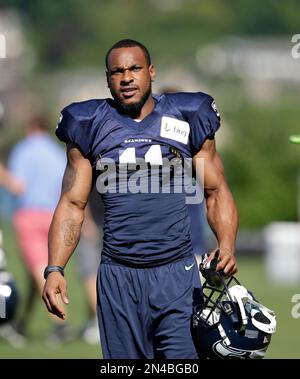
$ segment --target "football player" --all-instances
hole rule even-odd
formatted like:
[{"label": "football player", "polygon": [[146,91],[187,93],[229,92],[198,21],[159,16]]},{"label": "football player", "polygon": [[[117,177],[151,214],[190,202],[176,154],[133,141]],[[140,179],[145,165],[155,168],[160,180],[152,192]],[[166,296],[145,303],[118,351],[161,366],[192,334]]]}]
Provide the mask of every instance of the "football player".
[{"label": "football player", "polygon": [[46,281],[42,297],[49,311],[63,319],[67,318],[63,303],[68,304],[67,286],[64,274],[64,269],[78,242],[84,211],[94,181],[105,205],[105,216],[102,258],[98,273],[98,315],[103,358],[197,358],[191,330],[191,318],[194,297],[201,285],[190,238],[190,222],[186,208],[186,194],[180,181],[185,174],[180,168],[188,162],[193,161],[193,170],[202,174],[208,221],[218,240],[219,260],[216,269],[221,270],[229,277],[238,270],[234,253],[238,221],[237,210],[224,176],[222,161],[216,150],[214,135],[220,125],[220,117],[212,97],[204,93],[177,93],[156,95],[152,93],[151,83],[156,75],[147,47],[136,41],[126,39],[115,43],[106,55],[107,81],[113,99],[90,100],[72,104],[63,109],[60,121],[56,131],[58,138],[67,144],[68,162],[63,181],[62,194],[54,215],[49,235],[49,261],[44,273]]}]

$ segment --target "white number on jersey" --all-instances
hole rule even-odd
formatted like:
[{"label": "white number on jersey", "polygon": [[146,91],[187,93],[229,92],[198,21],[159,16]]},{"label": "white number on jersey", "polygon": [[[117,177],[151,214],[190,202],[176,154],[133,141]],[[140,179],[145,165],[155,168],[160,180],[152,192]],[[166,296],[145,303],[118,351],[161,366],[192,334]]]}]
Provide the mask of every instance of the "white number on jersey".
[{"label": "white number on jersey", "polygon": [[[163,161],[162,160],[162,154],[160,145],[152,145],[148,150],[145,155],[145,160],[146,162],[151,164],[152,165],[162,165]],[[126,149],[120,153],[119,162],[121,164],[129,164],[136,163],[136,159],[135,148],[131,147]]]}]

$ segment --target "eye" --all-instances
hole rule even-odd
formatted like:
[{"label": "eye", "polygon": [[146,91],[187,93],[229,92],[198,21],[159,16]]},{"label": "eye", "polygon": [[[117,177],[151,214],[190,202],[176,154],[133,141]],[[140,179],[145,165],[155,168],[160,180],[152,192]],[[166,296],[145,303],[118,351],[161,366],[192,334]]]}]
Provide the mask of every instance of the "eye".
[{"label": "eye", "polygon": [[141,67],[136,66],[134,67],[133,68],[134,73],[135,72],[139,72],[141,69]]},{"label": "eye", "polygon": [[114,69],[116,70],[112,70],[110,73],[111,77],[112,76],[118,75],[122,73],[122,69]]}]

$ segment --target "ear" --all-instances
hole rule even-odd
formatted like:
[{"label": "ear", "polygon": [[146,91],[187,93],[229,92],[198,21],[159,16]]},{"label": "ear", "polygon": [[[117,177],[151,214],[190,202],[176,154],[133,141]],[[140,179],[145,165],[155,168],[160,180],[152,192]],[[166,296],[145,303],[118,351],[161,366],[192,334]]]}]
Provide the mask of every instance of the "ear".
[{"label": "ear", "polygon": [[152,81],[154,81],[155,77],[155,68],[153,64],[152,63],[149,67],[149,72],[151,80]]},{"label": "ear", "polygon": [[110,88],[109,81],[109,73],[110,72],[106,71],[106,75],[107,87]]}]

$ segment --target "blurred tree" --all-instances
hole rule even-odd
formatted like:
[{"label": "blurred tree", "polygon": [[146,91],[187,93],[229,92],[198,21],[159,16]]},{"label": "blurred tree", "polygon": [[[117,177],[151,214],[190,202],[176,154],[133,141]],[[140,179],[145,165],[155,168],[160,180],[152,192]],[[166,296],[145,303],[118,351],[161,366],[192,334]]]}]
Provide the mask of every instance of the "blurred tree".
[{"label": "blurred tree", "polygon": [[241,227],[260,227],[274,220],[297,220],[297,177],[300,166],[300,152],[297,146],[291,144],[288,139],[289,135],[299,129],[300,110],[292,100],[281,99],[280,104],[269,106],[263,105],[259,106],[246,103],[237,111],[224,115],[231,125],[230,133],[231,137],[231,142],[222,154],[225,162],[226,172],[239,208]]},{"label": "blurred tree", "polygon": [[201,44],[207,43],[226,34],[253,35],[263,35],[294,34],[298,29],[299,24],[300,2],[296,0],[267,0],[263,2],[256,0],[246,2],[242,0],[234,0],[230,2],[225,2],[221,0],[194,0],[176,1],[176,7],[164,6],[165,0],[113,0],[109,1],[101,0],[66,0],[62,1],[36,0],[0,0],[0,9],[11,7],[17,9],[23,17],[30,38],[37,50],[41,65],[50,68],[56,68],[61,65],[103,65],[103,60],[106,50],[117,40],[128,37],[138,39],[151,47],[151,51],[155,58],[170,63],[176,61],[187,62],[193,62],[196,49]]}]

